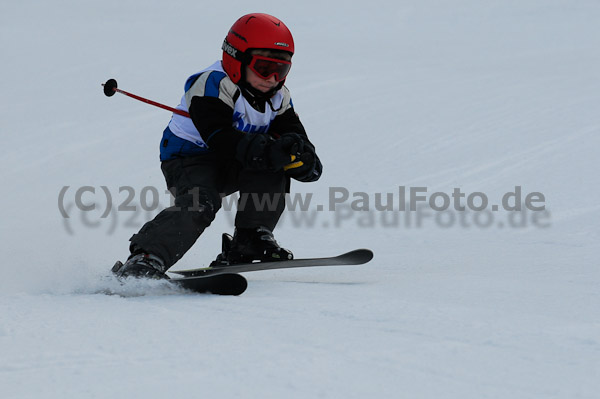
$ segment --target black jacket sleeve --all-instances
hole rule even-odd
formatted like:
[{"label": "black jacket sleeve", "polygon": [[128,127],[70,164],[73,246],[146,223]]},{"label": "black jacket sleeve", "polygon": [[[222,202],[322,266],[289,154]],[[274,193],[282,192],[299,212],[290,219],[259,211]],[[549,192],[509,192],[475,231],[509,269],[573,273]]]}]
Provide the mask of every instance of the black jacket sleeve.
[{"label": "black jacket sleeve", "polygon": [[244,137],[244,133],[232,127],[233,109],[219,99],[214,97],[204,97],[196,96],[192,98],[189,110],[190,116],[195,126],[205,143],[222,157],[228,159],[234,159],[238,143]]},{"label": "black jacket sleeve", "polygon": [[276,137],[286,133],[296,133],[300,135],[307,140],[308,140],[307,134],[304,127],[301,122],[299,118],[295,112],[293,108],[290,108],[282,114],[275,117],[270,126],[269,132]]},{"label": "black jacket sleeve", "polygon": [[[189,108],[190,117],[205,143],[224,160],[235,160],[238,145],[245,136],[244,132],[239,131],[232,126],[233,114],[233,109],[218,98],[206,96],[193,96]],[[288,133],[296,133],[303,137],[306,143],[313,147],[300,120],[292,107],[274,118],[269,129],[269,134],[275,137]],[[309,181],[317,180],[320,176],[322,169],[321,161],[316,158],[315,178]]]}]

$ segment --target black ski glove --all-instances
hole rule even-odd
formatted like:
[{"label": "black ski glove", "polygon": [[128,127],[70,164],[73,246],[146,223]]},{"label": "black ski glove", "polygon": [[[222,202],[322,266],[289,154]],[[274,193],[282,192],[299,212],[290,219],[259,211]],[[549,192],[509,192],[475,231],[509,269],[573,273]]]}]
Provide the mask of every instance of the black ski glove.
[{"label": "black ski glove", "polygon": [[281,169],[292,161],[292,156],[298,153],[300,148],[304,146],[302,138],[297,134],[286,134],[275,140],[271,137],[265,134],[249,134],[247,133],[237,145],[236,158],[246,168],[256,170],[266,170],[277,171]]},{"label": "black ski glove", "polygon": [[286,175],[299,181],[304,182],[316,181],[320,176],[322,168],[314,147],[310,142],[305,141],[300,151],[299,155],[295,158],[293,162],[285,166]]}]

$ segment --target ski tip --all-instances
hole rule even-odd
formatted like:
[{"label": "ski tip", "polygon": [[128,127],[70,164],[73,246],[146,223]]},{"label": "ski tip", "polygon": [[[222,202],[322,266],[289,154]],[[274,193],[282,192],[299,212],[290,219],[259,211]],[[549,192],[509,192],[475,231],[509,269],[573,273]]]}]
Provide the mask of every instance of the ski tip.
[{"label": "ski tip", "polygon": [[358,264],[362,264],[367,263],[373,259],[374,255],[373,251],[369,249],[363,248],[362,249],[358,249],[348,252],[346,255],[353,258],[357,263]]}]

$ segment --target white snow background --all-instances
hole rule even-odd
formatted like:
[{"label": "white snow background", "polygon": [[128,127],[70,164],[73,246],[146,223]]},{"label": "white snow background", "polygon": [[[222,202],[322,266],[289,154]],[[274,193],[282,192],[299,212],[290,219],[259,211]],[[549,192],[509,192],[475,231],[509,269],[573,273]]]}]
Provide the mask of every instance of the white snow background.
[{"label": "white snow background", "polygon": [[[600,2],[591,0],[387,1],[222,2],[133,0],[3,1],[0,5],[0,123],[2,136],[0,231],[0,397],[5,398],[190,398],[595,398],[600,388],[600,275],[598,268],[600,101]],[[236,18],[248,12],[268,12],[281,18],[293,31],[297,51],[287,83],[297,110],[325,165],[324,177],[316,184],[293,184],[293,191],[313,194],[325,207],[312,227],[293,221],[288,212],[276,232],[277,240],[300,257],[327,256],[362,246],[374,249],[375,259],[365,266],[248,272],[249,289],[239,298],[189,294],[155,283],[119,285],[106,275],[115,260],[127,257],[128,238],[155,213],[139,211],[143,187],[157,187],[163,203],[169,203],[158,161],[158,143],[171,114],[121,95],[105,98],[99,84],[116,77],[120,88],[175,107],[187,77],[219,59],[221,41]],[[326,211],[329,187],[345,187],[349,192],[398,193],[398,187],[427,187],[429,192],[483,192],[497,205],[502,195],[520,185],[524,193],[543,192],[547,211],[541,227],[532,225],[532,212],[511,228],[506,211],[495,212],[492,225],[474,225],[474,214],[461,215],[429,213],[420,226],[381,219],[395,214],[375,211],[338,214]],[[174,269],[204,266],[219,252],[220,234],[232,229],[224,211]],[[138,212],[112,211],[106,219],[103,185],[113,196],[114,209],[128,196],[120,187],[133,187]],[[97,190],[83,194],[84,204],[98,203],[96,211],[82,212],[73,204],[77,188],[88,186]],[[61,216],[59,194],[68,186],[61,204],[71,217]]]}]

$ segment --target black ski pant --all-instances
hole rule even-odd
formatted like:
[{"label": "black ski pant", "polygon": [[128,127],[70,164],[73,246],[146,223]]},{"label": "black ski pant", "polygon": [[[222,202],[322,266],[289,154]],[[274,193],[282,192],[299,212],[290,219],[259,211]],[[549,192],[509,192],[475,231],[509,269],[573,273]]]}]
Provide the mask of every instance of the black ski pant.
[{"label": "black ski pant", "polygon": [[221,206],[222,198],[235,192],[239,192],[238,208],[235,220],[235,228],[254,228],[263,226],[273,231],[285,207],[285,194],[289,189],[289,178],[285,177],[284,172],[253,171],[242,168],[240,164],[234,161],[225,163],[214,154],[210,153],[205,155],[191,156],[162,162],[161,168],[166,180],[167,186],[174,198],[174,206],[167,208],[158,214],[153,220],[146,223],[139,232],[131,237],[130,252],[135,253],[148,253],[158,256],[164,260],[166,266],[171,267],[190,249],[205,229],[210,225]]}]

